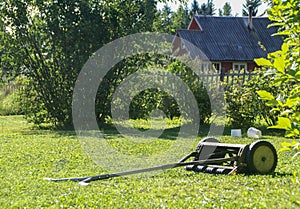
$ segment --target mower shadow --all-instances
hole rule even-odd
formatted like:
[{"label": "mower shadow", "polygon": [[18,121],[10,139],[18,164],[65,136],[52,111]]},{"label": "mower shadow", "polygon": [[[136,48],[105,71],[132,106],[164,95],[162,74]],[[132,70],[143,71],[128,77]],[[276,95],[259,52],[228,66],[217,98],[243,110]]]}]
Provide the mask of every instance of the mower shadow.
[{"label": "mower shadow", "polygon": [[[254,176],[271,176],[272,178],[279,177],[290,177],[294,175],[291,173],[287,173],[275,172],[268,174],[262,174],[252,173],[246,172],[242,174],[247,177]],[[237,175],[239,175],[238,173]]]},{"label": "mower shadow", "polygon": [[274,172],[273,174],[269,174],[273,176],[271,177],[277,177],[275,176],[282,177],[290,177],[294,175],[291,173],[286,173]]}]

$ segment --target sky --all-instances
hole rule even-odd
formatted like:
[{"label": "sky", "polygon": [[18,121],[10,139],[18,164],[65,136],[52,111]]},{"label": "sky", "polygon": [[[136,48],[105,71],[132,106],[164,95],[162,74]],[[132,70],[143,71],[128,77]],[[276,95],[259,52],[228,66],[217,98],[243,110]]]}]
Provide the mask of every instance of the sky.
[{"label": "sky", "polygon": [[[219,8],[223,8],[224,4],[227,2],[229,2],[232,8],[232,15],[234,15],[239,14],[236,16],[242,16],[242,11],[243,3],[245,3],[245,0],[213,0],[213,2],[215,6],[216,11],[215,12],[217,16]],[[169,0],[168,4],[172,9],[175,12],[179,5],[176,0],[173,0],[173,2],[170,2]],[[263,3],[259,8],[258,15],[262,14],[265,9],[267,8],[267,4],[265,3]],[[207,0],[198,0],[199,5],[204,4],[202,3],[207,3]],[[159,3],[158,6],[158,8],[162,8],[164,4],[165,3]],[[188,6],[190,7],[193,0],[189,0],[188,2]]]}]

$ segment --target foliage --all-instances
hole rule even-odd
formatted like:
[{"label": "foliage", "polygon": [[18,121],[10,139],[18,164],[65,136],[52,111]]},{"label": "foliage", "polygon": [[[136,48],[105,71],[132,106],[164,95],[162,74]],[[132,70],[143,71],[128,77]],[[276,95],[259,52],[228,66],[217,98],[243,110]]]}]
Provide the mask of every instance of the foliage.
[{"label": "foliage", "polygon": [[[3,73],[1,69],[0,70],[0,88],[2,88],[4,83],[3,78]],[[0,64],[1,62],[1,54],[0,56]]]},{"label": "foliage", "polygon": [[252,16],[256,16],[257,15],[259,6],[261,6],[262,2],[261,0],[246,0],[246,3],[244,4],[243,5],[242,15],[245,16],[249,16],[249,6],[251,5],[253,9],[252,12]]},{"label": "foliage", "polygon": [[[202,124],[208,122],[210,117],[212,113],[210,99],[208,95],[207,91],[204,86],[203,83],[195,73],[188,67],[181,62],[180,61],[176,61],[172,63],[167,67],[168,71],[177,75],[178,76],[180,76],[182,80],[186,83],[194,96],[198,104],[198,107],[200,119],[200,124]],[[189,105],[189,101],[186,101],[186,106]]]},{"label": "foliage", "polygon": [[[16,74],[24,74],[28,78],[28,82],[25,86],[24,96],[28,99],[24,107],[26,115],[35,122],[43,122],[50,120],[55,124],[59,123],[64,126],[70,123],[72,90],[76,76],[83,62],[89,56],[83,51],[91,51],[89,41],[93,39],[92,32],[94,30],[101,31],[101,23],[99,19],[85,11],[88,9],[88,5],[82,3],[78,6],[78,2],[54,1],[45,3],[41,1],[32,2],[14,1],[6,1],[1,8],[1,12],[6,20],[5,25],[12,30],[6,32],[7,37],[6,41],[11,43],[8,48],[5,59],[6,63],[14,63],[12,67],[14,71],[9,73]],[[87,27],[88,24],[96,21],[100,27]]]},{"label": "foliage", "polygon": [[162,110],[168,118],[172,119],[175,117],[180,117],[180,111],[176,102],[172,96],[168,94],[167,93],[157,89],[149,89],[147,90],[142,92],[133,99],[131,103],[130,112],[130,118],[135,119],[144,119],[149,118],[152,111],[157,110]]},{"label": "foliage", "polygon": [[[154,68],[164,69],[164,72],[169,72],[182,79],[188,86],[197,100],[198,104],[200,119],[200,124],[207,122],[211,115],[211,107],[209,97],[197,75],[189,68],[180,61],[157,55],[145,54],[143,55],[138,55],[125,59],[117,65],[107,74],[100,86],[97,94],[96,103],[97,110],[96,114],[99,115],[99,123],[104,123],[108,117],[111,117],[111,103],[113,98],[113,94],[124,79],[134,73],[139,69],[147,69],[150,75]],[[159,89],[148,89],[141,92],[137,95],[126,95],[129,96],[134,96],[130,106],[130,117],[133,119],[146,119],[150,117],[151,112],[158,109],[164,112],[167,117],[171,118],[183,116],[180,112],[178,105],[172,96],[174,96],[164,91],[164,88]],[[171,78],[166,74],[161,76],[165,79],[161,82],[166,83]],[[118,108],[123,108],[123,103],[118,101]],[[188,107],[190,101],[185,101],[185,106]],[[156,79],[154,73],[152,80]],[[144,79],[150,79],[147,75]],[[145,80],[145,82],[149,82],[149,80]],[[118,72],[123,71],[123,74]],[[175,82],[172,79],[171,82]]]},{"label": "foliage", "polygon": [[207,3],[207,8],[205,14],[208,15],[214,15],[215,13],[215,7],[213,1],[214,0],[208,0]]},{"label": "foliage", "polygon": [[156,8],[156,1],[151,0],[119,1],[80,0],[70,1],[65,0],[57,1],[39,1],[9,0],[2,4],[0,10],[4,28],[2,27],[4,34],[0,40],[0,46],[5,48],[5,52],[2,56],[1,69],[9,69],[6,75],[10,75],[14,78],[19,75],[26,76],[25,88],[23,92],[23,97],[28,99],[23,100],[23,108],[28,119],[33,122],[39,124],[45,122],[50,122],[55,126],[67,127],[72,125],[71,111],[72,93],[77,76],[83,65],[92,54],[94,52],[106,43],[122,36],[133,33],[152,30]]},{"label": "foliage", "polygon": [[222,9],[219,9],[219,16],[232,16],[232,10],[231,6],[229,2],[226,2],[223,7],[223,11]]},{"label": "foliage", "polygon": [[18,99],[19,90],[14,87],[15,86],[10,86],[6,84],[4,84],[3,83],[2,88],[0,84],[0,115],[15,115],[22,114],[22,109],[21,111],[20,105]]},{"label": "foliage", "polygon": [[185,6],[181,5],[179,6],[178,10],[174,13],[173,14],[173,19],[174,29],[187,29],[191,20],[191,18],[187,4],[183,5]]},{"label": "foliage", "polygon": [[194,0],[191,4],[189,8],[186,2],[184,4],[180,4],[177,10],[178,11],[172,11],[168,4],[166,3],[161,11],[158,11],[156,14],[157,17],[153,24],[153,27],[155,31],[164,32],[170,34],[174,34],[176,31],[176,29],[187,29],[187,26],[188,28],[190,22],[194,15],[214,15],[215,13],[215,8],[214,4],[212,0],[208,0],[207,3],[202,3],[204,4],[199,5],[198,1]]},{"label": "foliage", "polygon": [[[261,90],[257,92],[261,98],[261,99],[265,101],[267,105],[273,108],[272,111],[280,114],[276,125],[269,128],[282,129],[286,130],[286,137],[290,137],[299,138],[300,134],[300,58],[300,41],[299,37],[300,31],[299,23],[300,17],[300,3],[296,0],[289,0],[285,1],[277,0],[272,1],[272,7],[269,11],[269,17],[274,23],[271,25],[279,27],[279,32],[275,35],[280,35],[285,38],[284,43],[282,46],[281,50],[269,54],[267,59],[262,58],[256,60],[257,64],[264,66],[270,69],[268,73],[274,76],[274,84],[280,87],[285,84],[290,86],[292,90],[281,92],[278,97],[269,92]],[[283,150],[292,149],[296,151],[298,155],[300,142],[296,143],[285,143]]]},{"label": "foliage", "polygon": [[[167,6],[161,11],[156,10],[157,1],[151,0],[118,1],[82,0],[69,1],[65,0],[59,1],[39,1],[9,0],[0,5],[1,19],[1,26],[0,52],[4,51],[1,57],[1,69],[4,69],[7,77],[13,80],[22,74],[23,78],[21,82],[24,87],[21,93],[20,103],[28,121],[38,124],[49,123],[57,127],[72,127],[71,109],[73,88],[79,72],[83,65],[94,52],[105,44],[115,39],[129,34],[146,31],[156,31],[168,33],[174,33],[176,28],[186,27],[191,19],[187,7],[181,9],[174,15]],[[111,72],[102,83],[101,89],[103,94],[99,98],[110,98],[116,86],[126,76],[134,72],[133,66],[134,62],[145,61],[150,56],[145,55],[145,57],[122,62],[119,67],[129,70],[124,72],[115,68],[116,72]],[[106,117],[110,115],[108,101],[100,101],[100,107],[106,107],[103,111],[97,110],[100,122],[104,122]],[[208,5],[212,6],[212,1],[208,1]]]},{"label": "foliage", "polygon": [[201,6],[199,15],[200,14],[205,15],[214,15],[215,13],[215,9],[214,5],[213,0],[208,0],[206,4],[204,2]]},{"label": "foliage", "polygon": [[[101,174],[108,172],[95,164],[80,145],[80,141],[75,137],[73,132],[63,131],[35,130],[19,116],[0,117],[0,130],[1,150],[0,155],[1,171],[0,204],[2,208],[256,208],[274,208],[281,206],[288,208],[296,208],[300,205],[299,199],[300,175],[290,176],[295,171],[299,171],[299,161],[291,165],[288,153],[279,153],[279,160],[275,175],[266,176],[256,175],[216,175],[188,172],[183,168],[174,168],[157,174],[153,173],[153,177],[140,178],[136,176],[121,177],[92,183],[87,187],[82,188],[75,182],[62,182],[56,183],[44,181],[44,177],[57,177],[82,176]],[[140,155],[154,153],[172,142],[172,140],[159,140],[153,145],[141,142],[140,146],[132,147],[128,146],[129,142],[115,134],[111,135],[107,134],[108,138],[118,146],[126,147],[134,155]],[[224,136],[220,140],[226,143],[252,143],[252,139],[234,139]],[[285,138],[266,136],[266,138],[272,138],[272,143],[277,149]],[[195,149],[191,148],[181,155],[184,156]],[[169,135],[173,130],[168,130]],[[200,137],[195,143],[195,148],[198,141]]]},{"label": "foliage", "polygon": [[[99,86],[95,103],[96,109],[96,115],[99,116],[98,121],[101,124],[105,123],[111,116],[111,105],[113,97],[115,91],[125,78],[131,75],[140,69],[148,69],[149,67],[154,65],[157,61],[161,60],[163,64],[170,62],[165,58],[163,56],[151,54],[141,54],[124,59],[116,65],[108,72]],[[127,96],[135,96],[133,101],[131,103],[131,110],[130,110],[132,118],[143,118],[148,117],[150,112],[156,107],[161,98],[160,94],[153,94],[152,89],[150,89],[140,93],[138,96],[128,94]],[[124,108],[123,102],[118,102],[119,108]],[[157,66],[162,68],[162,65]],[[148,98],[144,96],[150,96]]]},{"label": "foliage", "polygon": [[[176,31],[175,32],[176,27],[174,27],[174,24],[176,24],[174,21],[174,15],[170,7],[166,4],[165,4],[162,10],[157,12],[155,15],[156,15],[156,20],[153,24],[153,26],[154,30],[162,32],[169,34],[171,33],[175,33]],[[177,23],[181,22],[181,20],[180,19]]]},{"label": "foliage", "polygon": [[201,12],[198,1],[197,0],[193,0],[193,2],[191,4],[191,13],[195,15],[196,14],[200,14]]},{"label": "foliage", "polygon": [[292,157],[294,158],[299,155],[300,155],[300,143],[296,141],[291,141],[293,142],[285,142],[281,143],[282,148],[278,151],[282,152],[287,151],[293,151],[297,153]]},{"label": "foliage", "polygon": [[235,127],[240,127],[247,128],[256,124],[257,119],[265,122],[270,125],[274,125],[276,117],[276,114],[270,112],[271,108],[261,101],[261,99],[257,96],[256,91],[263,89],[271,92],[275,94],[281,89],[270,84],[271,76],[265,75],[263,71],[259,70],[252,72],[253,74],[250,79],[243,84],[241,80],[235,80],[234,85],[230,86],[225,93],[227,108],[226,106],[227,115],[229,119],[231,125]]},{"label": "foliage", "polygon": [[200,4],[202,5],[200,7],[199,4],[197,0],[194,0],[191,4],[191,12],[190,10],[191,17],[194,15],[198,14],[205,15],[214,15],[215,13],[215,9],[214,5],[213,0],[208,0],[207,3]]}]

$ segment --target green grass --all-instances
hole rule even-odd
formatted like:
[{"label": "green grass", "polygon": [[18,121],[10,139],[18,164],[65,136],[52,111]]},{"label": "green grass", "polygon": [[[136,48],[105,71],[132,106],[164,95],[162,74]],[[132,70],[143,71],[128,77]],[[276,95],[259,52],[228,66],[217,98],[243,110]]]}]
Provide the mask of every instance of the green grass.
[{"label": "green grass", "polygon": [[[183,168],[177,168],[161,172],[151,177],[121,177],[92,183],[86,187],[81,187],[75,182],[62,182],[58,183],[43,181],[43,177],[61,177],[95,175],[107,172],[92,161],[90,157],[84,150],[73,132],[42,130],[37,130],[25,122],[21,116],[0,116],[0,138],[1,142],[0,157],[1,173],[0,188],[0,208],[300,208],[300,159],[290,160],[292,153],[279,153],[279,160],[275,175],[255,175],[249,176],[241,174],[232,176],[188,172]],[[105,132],[112,145],[117,145],[121,143],[127,148],[132,155],[143,152],[142,146],[131,146],[125,140],[113,130]],[[166,139],[168,135],[174,136],[177,129],[170,129],[164,138],[147,145],[148,148],[143,151],[156,153],[158,151],[157,147],[163,147],[173,142]],[[250,143],[255,141],[249,138],[233,139],[228,136],[223,136],[220,141],[232,143]],[[280,149],[280,143],[287,140],[278,136],[264,136],[263,139],[272,142],[276,148]],[[189,154],[192,148],[181,155]]]}]

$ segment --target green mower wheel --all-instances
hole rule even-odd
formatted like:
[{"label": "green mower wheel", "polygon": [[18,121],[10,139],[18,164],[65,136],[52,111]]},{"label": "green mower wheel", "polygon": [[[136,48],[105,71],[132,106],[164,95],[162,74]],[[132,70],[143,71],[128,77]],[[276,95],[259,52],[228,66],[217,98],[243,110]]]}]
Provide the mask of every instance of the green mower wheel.
[{"label": "green mower wheel", "polygon": [[278,161],[277,153],[273,145],[269,142],[260,140],[253,143],[249,146],[249,150],[248,150],[246,159],[247,161],[247,168],[249,172],[249,173],[260,174],[268,174],[273,173],[277,165],[277,159]]}]

